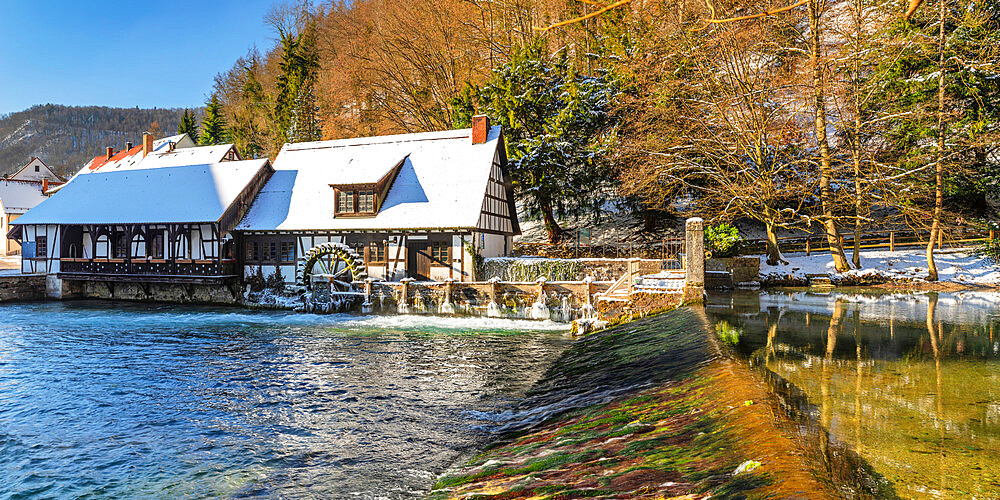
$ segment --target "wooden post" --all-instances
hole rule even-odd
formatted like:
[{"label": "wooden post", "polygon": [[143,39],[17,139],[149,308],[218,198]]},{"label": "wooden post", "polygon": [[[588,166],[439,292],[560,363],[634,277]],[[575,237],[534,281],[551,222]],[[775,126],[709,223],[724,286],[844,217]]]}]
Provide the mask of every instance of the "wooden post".
[{"label": "wooden post", "polygon": [[895,251],[895,233],[894,231],[890,231],[889,240],[889,247],[890,251]]},{"label": "wooden post", "polygon": [[805,243],[805,250],[806,256],[810,256],[811,254],[811,249],[810,240],[807,236]]}]

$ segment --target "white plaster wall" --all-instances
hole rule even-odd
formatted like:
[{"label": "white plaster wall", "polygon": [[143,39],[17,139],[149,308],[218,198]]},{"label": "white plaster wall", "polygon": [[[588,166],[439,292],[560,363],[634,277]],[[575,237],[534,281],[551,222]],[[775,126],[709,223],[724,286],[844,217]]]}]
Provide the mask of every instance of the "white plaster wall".
[{"label": "white plaster wall", "polygon": [[23,273],[59,273],[59,251],[61,234],[59,234],[58,226],[52,225],[47,226],[23,226],[23,242],[35,242],[36,232],[38,236],[47,235],[45,257],[49,262],[31,259],[22,259],[21,267]]},{"label": "white plaster wall", "polygon": [[492,257],[498,257],[505,256],[505,243],[506,237],[502,235],[479,233],[477,238],[480,245],[478,246],[480,255],[485,258]]}]

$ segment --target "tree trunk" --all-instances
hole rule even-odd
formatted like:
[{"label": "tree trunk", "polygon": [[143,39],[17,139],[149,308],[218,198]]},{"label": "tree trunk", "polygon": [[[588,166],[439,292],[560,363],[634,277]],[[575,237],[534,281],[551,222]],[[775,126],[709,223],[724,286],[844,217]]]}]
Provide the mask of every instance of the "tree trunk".
[{"label": "tree trunk", "polygon": [[542,213],[543,222],[547,233],[549,243],[556,244],[562,239],[562,230],[559,226],[554,216],[551,200],[544,198],[539,200],[539,206]]},{"label": "tree trunk", "polygon": [[823,223],[836,270],[840,272],[847,272],[850,268],[843,250],[839,232],[834,219],[831,184],[832,178],[832,156],[827,136],[827,125],[825,105],[825,85],[821,60],[820,13],[820,0],[811,0],[809,4],[810,40],[810,46],[812,53],[813,85],[813,94],[815,110],[815,133],[820,152],[820,193]]},{"label": "tree trunk", "polygon": [[788,264],[782,257],[775,232],[773,224],[765,222],[767,239],[767,264],[773,266],[779,263]]},{"label": "tree trunk", "polygon": [[945,100],[945,40],[946,0],[939,0],[939,29],[938,42],[939,48],[938,115],[938,137],[935,174],[936,179],[935,192],[935,204],[932,219],[931,231],[926,251],[928,269],[927,281],[937,281],[939,277],[934,258],[934,249],[941,230],[940,223],[943,201],[943,174],[944,168],[943,164],[945,153],[945,128],[944,124]]},{"label": "tree trunk", "polygon": [[855,4],[856,28],[855,36],[857,37],[854,49],[853,73],[854,115],[854,131],[852,143],[853,148],[855,197],[855,216],[853,254],[852,262],[857,269],[862,269],[860,256],[862,224],[861,222],[863,206],[862,197],[861,162],[861,94],[860,85],[861,77],[860,73],[861,41],[864,32],[862,28],[863,0],[856,0]]}]

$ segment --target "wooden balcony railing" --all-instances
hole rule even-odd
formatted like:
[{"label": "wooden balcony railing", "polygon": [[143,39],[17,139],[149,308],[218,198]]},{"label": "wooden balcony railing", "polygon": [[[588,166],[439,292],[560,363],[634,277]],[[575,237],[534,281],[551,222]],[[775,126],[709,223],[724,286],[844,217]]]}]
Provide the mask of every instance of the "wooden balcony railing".
[{"label": "wooden balcony railing", "polygon": [[107,258],[103,259],[63,258],[60,261],[60,274],[79,279],[106,279],[125,280],[131,278],[141,281],[185,281],[191,279],[218,279],[232,277],[238,275],[236,261],[224,259],[221,263],[217,260],[145,259],[121,259]]}]

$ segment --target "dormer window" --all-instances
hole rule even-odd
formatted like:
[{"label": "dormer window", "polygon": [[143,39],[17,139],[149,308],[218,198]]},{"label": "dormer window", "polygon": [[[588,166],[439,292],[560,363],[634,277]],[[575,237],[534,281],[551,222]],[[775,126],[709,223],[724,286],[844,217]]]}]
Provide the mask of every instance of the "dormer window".
[{"label": "dormer window", "polygon": [[334,186],[336,200],[335,203],[335,215],[347,217],[370,217],[376,214],[378,206],[378,201],[375,186],[367,185],[353,186]]},{"label": "dormer window", "polygon": [[355,191],[339,191],[337,194],[337,213],[346,214],[350,214],[355,212],[355,206],[354,201],[355,195]]}]

